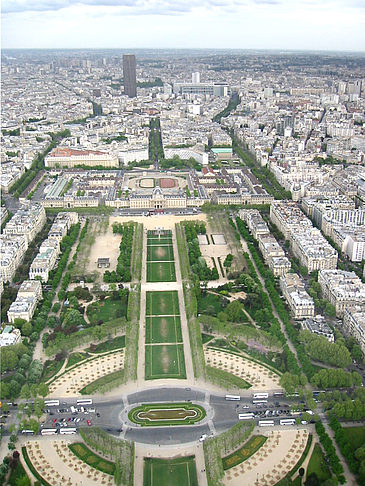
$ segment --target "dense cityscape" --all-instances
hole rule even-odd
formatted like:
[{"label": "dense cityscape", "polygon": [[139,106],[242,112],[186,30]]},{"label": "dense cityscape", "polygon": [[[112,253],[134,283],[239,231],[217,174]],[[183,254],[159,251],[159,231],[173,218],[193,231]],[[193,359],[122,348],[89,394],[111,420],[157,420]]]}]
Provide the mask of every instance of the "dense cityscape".
[{"label": "dense cityscape", "polygon": [[365,55],[353,53],[222,49],[4,49],[2,53],[1,204],[0,266],[1,315],[0,344],[1,484],[165,486],[318,485],[365,485]]}]

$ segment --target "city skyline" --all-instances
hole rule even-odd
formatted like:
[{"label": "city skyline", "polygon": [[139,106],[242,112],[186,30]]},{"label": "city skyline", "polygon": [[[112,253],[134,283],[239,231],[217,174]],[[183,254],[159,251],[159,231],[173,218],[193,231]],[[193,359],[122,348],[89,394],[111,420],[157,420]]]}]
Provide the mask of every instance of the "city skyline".
[{"label": "city skyline", "polygon": [[199,3],[194,1],[175,3],[166,1],[138,2],[131,0],[84,0],[77,2],[70,0],[60,0],[53,2],[34,0],[23,2],[16,0],[4,0],[2,7],[2,48],[193,48],[282,49],[287,50],[364,51],[365,39],[365,10],[360,1],[328,0],[324,2],[276,0],[249,0],[245,1],[209,0]]}]

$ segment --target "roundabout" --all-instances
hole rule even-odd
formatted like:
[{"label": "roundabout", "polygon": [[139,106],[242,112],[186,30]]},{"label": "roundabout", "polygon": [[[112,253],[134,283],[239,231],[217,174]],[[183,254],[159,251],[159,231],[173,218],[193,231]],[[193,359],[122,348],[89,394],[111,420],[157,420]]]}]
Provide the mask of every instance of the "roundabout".
[{"label": "roundabout", "polygon": [[157,404],[145,404],[134,408],[129,412],[128,417],[129,420],[134,423],[143,426],[168,426],[193,425],[203,420],[206,416],[206,411],[202,406],[190,403],[159,403]]}]

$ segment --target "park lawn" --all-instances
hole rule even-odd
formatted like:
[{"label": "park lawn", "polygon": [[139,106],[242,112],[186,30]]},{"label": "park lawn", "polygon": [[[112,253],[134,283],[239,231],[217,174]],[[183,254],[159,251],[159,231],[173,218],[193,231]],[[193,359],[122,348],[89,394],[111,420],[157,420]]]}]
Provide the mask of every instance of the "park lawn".
[{"label": "park lawn", "polygon": [[174,258],[173,249],[172,245],[158,245],[154,246],[148,246],[147,251],[147,261],[174,261]]},{"label": "park lawn", "polygon": [[61,359],[60,361],[52,360],[47,360],[44,364],[42,375],[42,381],[46,381],[50,379],[58,373],[61,369],[65,361],[65,359]]},{"label": "park lawn", "polygon": [[250,438],[242,447],[231,454],[222,459],[223,463],[223,469],[226,470],[231,468],[243,462],[253,455],[259,449],[263,446],[267,439],[267,436],[258,435]]},{"label": "park lawn", "polygon": [[18,480],[24,476],[28,477],[26,472],[19,458],[16,468],[11,470],[10,476],[7,484],[11,486],[16,486],[17,484],[17,480]]},{"label": "park lawn", "polygon": [[145,379],[148,380],[163,378],[168,378],[185,379],[186,375],[183,345],[179,344],[174,345],[170,344],[166,345],[145,345]]},{"label": "park lawn", "polygon": [[85,445],[85,444],[81,442],[79,443],[73,443],[68,446],[71,451],[80,459],[87,464],[93,468],[110,475],[114,475],[115,469],[115,463],[107,460],[96,454]]},{"label": "park lawn", "polygon": [[162,238],[154,237],[148,237],[147,240],[147,246],[162,245],[171,245],[172,247],[172,237],[160,237]]},{"label": "park lawn", "polygon": [[179,307],[178,296],[177,291],[147,291],[146,294],[146,316],[153,315],[179,315]]},{"label": "park lawn", "polygon": [[126,317],[127,313],[128,300],[128,296],[124,296],[119,300],[113,300],[110,298],[106,298],[105,300],[94,302],[88,306],[87,311],[87,315],[92,325],[96,325],[100,321],[107,322],[116,318]]},{"label": "park lawn", "polygon": [[198,314],[205,314],[210,315],[216,317],[219,312],[223,311],[230,301],[224,297],[216,295],[209,293],[205,294],[207,295],[201,296],[198,300]]},{"label": "park lawn", "polygon": [[346,437],[350,443],[351,447],[353,451],[361,447],[365,444],[365,427],[363,426],[358,426],[356,427],[343,427],[344,432]]},{"label": "park lawn", "polygon": [[176,280],[175,267],[174,262],[147,262],[147,282],[175,282]]},{"label": "park lawn", "polygon": [[178,316],[173,316],[159,317],[153,316],[155,317],[146,317],[146,343],[173,343],[182,342],[182,337],[180,317]]},{"label": "park lawn", "polygon": [[311,457],[308,464],[306,478],[312,473],[316,473],[320,483],[326,481],[327,479],[331,478],[331,474],[329,468],[324,459],[324,455],[321,448],[317,442],[314,447]]},{"label": "park lawn", "polygon": [[96,353],[101,353],[118,349],[126,347],[125,346],[125,335],[124,335],[102,342],[98,344],[94,344],[85,351]]},{"label": "park lawn", "polygon": [[184,486],[198,486],[197,474],[194,456],[188,456],[169,460],[165,459],[145,458],[144,461],[144,473],[143,486],[169,486],[173,485]]},{"label": "park lawn", "polygon": [[205,344],[210,341],[214,338],[214,336],[209,334],[203,333],[201,333],[202,340],[202,344]]},{"label": "park lawn", "polygon": [[72,366],[89,357],[91,356],[87,353],[83,352],[76,352],[69,355],[68,360],[66,367],[67,368],[71,367]]}]

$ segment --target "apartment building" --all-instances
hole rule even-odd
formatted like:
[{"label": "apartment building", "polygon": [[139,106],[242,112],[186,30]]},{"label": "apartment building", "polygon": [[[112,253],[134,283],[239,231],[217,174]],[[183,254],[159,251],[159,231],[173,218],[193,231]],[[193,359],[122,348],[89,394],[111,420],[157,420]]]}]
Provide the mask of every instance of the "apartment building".
[{"label": "apartment building", "polygon": [[42,297],[42,291],[41,282],[37,280],[35,281],[29,280],[24,281],[19,289],[16,300],[11,304],[7,313],[8,319],[9,322],[14,323],[14,319],[23,319],[29,322],[32,318],[36,309],[37,305],[39,301]]},{"label": "apartment building", "polygon": [[24,204],[15,214],[6,225],[3,231],[3,235],[24,235],[28,243],[32,241],[36,235],[43,227],[46,221],[46,215],[44,207],[39,203],[31,203],[29,204]]},{"label": "apartment building", "polygon": [[312,227],[311,221],[307,218],[294,201],[274,201],[270,207],[270,218],[273,224],[275,224],[279,230],[284,235],[285,239],[290,240],[291,235],[297,231]]},{"label": "apartment building", "polygon": [[312,227],[304,230],[293,233],[292,234],[290,239],[293,253],[299,260],[301,265],[305,266],[309,272],[322,269],[335,269],[337,266],[338,255],[336,250],[329,244],[318,229]]},{"label": "apartment building", "polygon": [[303,330],[307,330],[314,334],[325,337],[329,342],[335,342],[334,334],[331,328],[324,320],[323,316],[316,316],[311,319],[306,319],[300,323]]},{"label": "apartment building", "polygon": [[365,284],[362,283],[360,278],[353,272],[349,272],[341,270],[320,270],[318,277],[318,281],[320,284],[324,298],[328,299],[330,303],[334,305],[336,309],[336,314],[338,317],[342,317],[346,310],[351,310],[360,305],[365,307]]},{"label": "apartment building", "polygon": [[42,244],[39,249],[39,251],[32,263],[29,270],[29,277],[32,281],[37,277],[41,277],[43,282],[47,282],[49,277],[49,273],[54,267],[56,263],[58,255],[60,254],[60,243],[58,239],[51,238],[47,238]]},{"label": "apartment building", "polygon": [[310,318],[314,316],[315,309],[313,300],[305,290],[304,284],[301,278],[296,273],[286,273],[280,277],[280,287],[289,307],[293,317],[296,319]]},{"label": "apartment building", "polygon": [[2,333],[0,335],[0,347],[4,347],[17,344],[21,342],[21,334],[20,330],[10,325],[6,325]]},{"label": "apartment building", "polygon": [[4,282],[11,282],[15,274],[16,270],[23,259],[23,258],[28,247],[28,243],[27,238],[23,235],[0,235],[0,275]]},{"label": "apartment building", "polygon": [[355,307],[354,310],[345,309],[343,321],[345,330],[352,336],[356,339],[364,354],[365,354],[365,308]]}]

